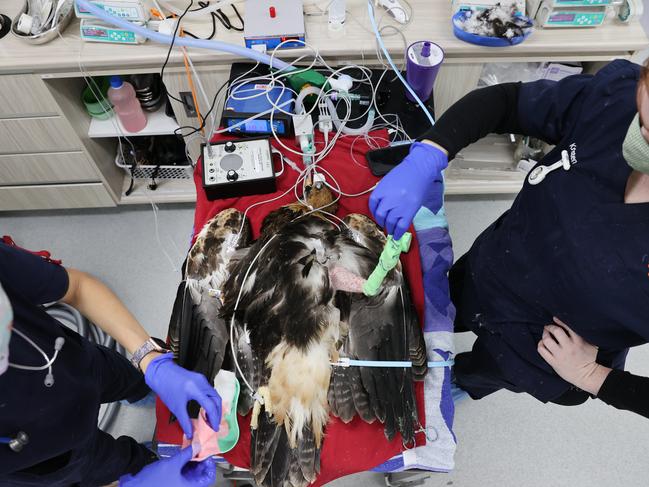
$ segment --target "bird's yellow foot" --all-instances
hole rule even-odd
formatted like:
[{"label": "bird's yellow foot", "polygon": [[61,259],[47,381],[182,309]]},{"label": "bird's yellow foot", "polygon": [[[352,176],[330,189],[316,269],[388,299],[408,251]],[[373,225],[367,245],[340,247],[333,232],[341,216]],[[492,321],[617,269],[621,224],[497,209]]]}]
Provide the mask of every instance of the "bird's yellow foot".
[{"label": "bird's yellow foot", "polygon": [[272,405],[270,397],[270,392],[267,386],[263,386],[258,388],[256,395],[252,413],[250,426],[252,430],[256,430],[258,426],[258,418],[261,411],[262,404],[267,414],[271,414],[272,409]]}]

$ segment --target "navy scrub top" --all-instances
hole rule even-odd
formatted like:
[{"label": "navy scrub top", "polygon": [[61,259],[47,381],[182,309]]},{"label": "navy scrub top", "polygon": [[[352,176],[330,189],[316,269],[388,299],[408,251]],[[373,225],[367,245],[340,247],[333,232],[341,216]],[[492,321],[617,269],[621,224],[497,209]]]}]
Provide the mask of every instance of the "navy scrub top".
[{"label": "navy scrub top", "polygon": [[[0,281],[12,305],[14,316],[14,326],[32,339],[48,356],[52,358],[56,337],[65,337],[65,344],[53,366],[55,382],[51,389],[44,386],[46,371],[25,371],[10,367],[0,378],[0,436],[13,437],[20,431],[27,432],[30,442],[20,453],[13,452],[7,445],[0,445],[0,485],[3,476],[49,460],[53,470],[70,463],[69,453],[87,442],[96,429],[100,398],[97,378],[93,374],[96,352],[90,343],[49,316],[39,305],[60,300],[68,290],[68,278],[66,270],[39,257],[0,243]],[[10,340],[9,361],[16,364],[40,366],[44,364],[44,357],[14,332]]]},{"label": "navy scrub top", "polygon": [[573,76],[558,82],[544,80],[521,85],[518,109],[523,133],[557,145],[539,164],[550,165],[561,159],[561,150],[567,150],[571,163],[570,170],[558,169],[548,174],[543,182],[535,186],[526,181],[510,210],[503,215],[478,238],[469,253],[469,262],[480,308],[476,329],[481,344],[496,362],[507,380],[544,402],[555,399],[571,386],[558,377],[536,351],[545,325],[552,323],[552,316],[559,317],[586,340],[600,347],[600,355],[612,363],[623,364],[627,348],[649,342],[649,204],[624,204],[625,189],[631,170],[622,156],[622,144],[629,126],[636,113],[636,90],[641,67],[626,61],[615,61],[596,74]]}]

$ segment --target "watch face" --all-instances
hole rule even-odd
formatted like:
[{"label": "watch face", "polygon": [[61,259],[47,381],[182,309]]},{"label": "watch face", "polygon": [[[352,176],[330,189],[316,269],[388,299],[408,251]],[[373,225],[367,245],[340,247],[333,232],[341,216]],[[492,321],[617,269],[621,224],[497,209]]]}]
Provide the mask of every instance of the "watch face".
[{"label": "watch face", "polygon": [[164,350],[165,351],[170,351],[170,349],[168,345],[162,340],[158,338],[152,337],[151,339],[159,348]]}]

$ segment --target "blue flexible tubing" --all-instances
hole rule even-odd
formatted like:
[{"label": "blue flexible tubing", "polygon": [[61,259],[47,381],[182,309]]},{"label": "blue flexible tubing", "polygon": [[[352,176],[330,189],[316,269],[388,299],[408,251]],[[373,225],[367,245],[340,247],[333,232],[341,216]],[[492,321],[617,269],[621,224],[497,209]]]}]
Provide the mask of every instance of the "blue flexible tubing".
[{"label": "blue flexible tubing", "polygon": [[173,39],[174,45],[202,48],[212,50],[225,52],[248,58],[270,66],[279,70],[286,70],[291,71],[296,69],[296,68],[279,59],[271,57],[255,50],[216,40],[206,40],[178,37],[162,34],[134,24],[109,14],[100,8],[86,0],[75,0],[78,6],[84,10],[89,12],[94,16],[117,27],[133,32],[141,36],[163,44],[171,44]]},{"label": "blue flexible tubing", "polygon": [[368,0],[367,4],[369,17],[375,35],[379,45],[385,56],[388,62],[397,76],[404,86],[421,107],[429,120],[432,127],[435,123],[435,122],[425,105],[401,74],[399,70],[394,63],[384,44],[377,25],[372,4],[372,0]]}]

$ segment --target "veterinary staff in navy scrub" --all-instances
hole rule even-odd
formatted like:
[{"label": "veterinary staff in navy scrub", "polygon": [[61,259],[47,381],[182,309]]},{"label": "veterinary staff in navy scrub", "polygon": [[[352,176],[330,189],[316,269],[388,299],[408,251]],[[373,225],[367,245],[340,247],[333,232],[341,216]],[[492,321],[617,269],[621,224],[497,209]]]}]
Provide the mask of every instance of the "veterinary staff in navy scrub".
[{"label": "veterinary staff in navy scrub", "polygon": [[[176,487],[212,485],[215,479],[215,464],[210,460],[200,463],[190,462],[193,455],[191,446],[174,457],[156,462],[155,454],[129,437],[113,438],[96,427],[100,404],[121,400],[138,401],[152,389],[176,416],[186,435],[192,436],[192,428],[186,407],[188,401],[195,400],[206,410],[210,424],[220,424],[220,398],[203,376],[186,370],[173,363],[171,354],[165,352],[163,344],[150,337],[114,294],[103,284],[87,274],[60,266],[53,262],[15,247],[0,243],[0,487],[42,486],[104,486],[116,481],[123,487],[161,485]],[[64,302],[74,307],[122,344],[134,356],[131,362],[116,352],[89,342],[48,315],[40,305],[56,301]]]},{"label": "veterinary staff in navy scrub", "polygon": [[598,374],[623,369],[628,348],[649,342],[649,85],[647,68],[618,59],[593,75],[576,75],[561,80],[501,84],[473,91],[447,110],[420,142],[413,144],[408,156],[383,178],[371,196],[369,205],[377,221],[398,238],[408,227],[424,201],[429,208],[441,170],[463,148],[490,133],[514,133],[536,137],[556,146],[530,173],[511,207],[478,237],[469,252],[454,263],[449,276],[452,299],[457,309],[456,331],[472,331],[478,336],[471,352],[456,356],[455,383],[476,400],[503,388],[516,392],[525,392],[542,401],[568,405],[580,404],[600,390],[572,384],[555,372],[552,363],[561,369],[562,360],[551,360],[561,336],[556,329],[544,330],[556,319],[584,341],[597,347]]}]

